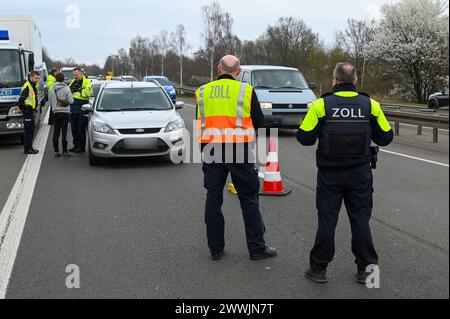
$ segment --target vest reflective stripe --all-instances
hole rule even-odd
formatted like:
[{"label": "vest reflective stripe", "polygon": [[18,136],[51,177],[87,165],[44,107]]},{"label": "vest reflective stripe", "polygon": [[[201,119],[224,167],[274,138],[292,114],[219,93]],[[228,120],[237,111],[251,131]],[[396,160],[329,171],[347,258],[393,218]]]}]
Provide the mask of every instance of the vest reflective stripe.
[{"label": "vest reflective stripe", "polygon": [[205,86],[203,86],[200,88],[199,99],[199,103],[201,122],[201,128],[204,129],[205,129],[206,125],[206,119],[204,109],[204,94]]},{"label": "vest reflective stripe", "polygon": [[28,95],[25,101],[25,105],[29,106],[34,109],[36,109],[37,102],[36,97],[36,95],[32,86],[29,82],[26,82],[24,86],[22,88],[21,92],[28,88],[29,89],[28,94]]},{"label": "vest reflective stripe", "polygon": [[238,128],[242,128],[243,122],[243,107],[246,91],[247,85],[246,83],[242,83],[240,89],[238,100],[237,112],[237,116],[236,127]]},{"label": "vest reflective stripe", "polygon": [[202,143],[246,143],[254,140],[255,132],[251,117],[251,100],[253,89],[250,85],[232,80],[225,79],[212,82],[198,89],[196,93],[197,103],[199,108],[198,113],[197,130],[200,134],[198,140]]}]

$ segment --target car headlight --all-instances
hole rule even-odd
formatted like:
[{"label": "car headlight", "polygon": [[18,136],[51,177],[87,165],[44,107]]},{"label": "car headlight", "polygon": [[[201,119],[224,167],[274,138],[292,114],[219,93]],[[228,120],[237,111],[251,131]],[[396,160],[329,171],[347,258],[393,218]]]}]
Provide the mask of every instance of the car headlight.
[{"label": "car headlight", "polygon": [[169,94],[175,94],[176,93],[175,89],[172,88],[169,92]]},{"label": "car headlight", "polygon": [[313,104],[312,102],[311,102],[307,104],[307,109],[310,110],[312,108]]},{"label": "car headlight", "polygon": [[108,125],[104,123],[94,121],[93,124],[93,128],[95,132],[106,134],[115,135],[115,133],[113,129]]},{"label": "car headlight", "polygon": [[8,114],[9,117],[19,117],[23,115],[22,112],[18,106],[14,106],[10,108]]},{"label": "car headlight", "polygon": [[272,103],[268,103],[262,102],[264,103],[260,103],[262,109],[272,109]]},{"label": "car headlight", "polygon": [[167,126],[165,131],[166,133],[171,132],[182,129],[184,128],[184,124],[182,119],[177,119],[177,120],[170,122]]}]

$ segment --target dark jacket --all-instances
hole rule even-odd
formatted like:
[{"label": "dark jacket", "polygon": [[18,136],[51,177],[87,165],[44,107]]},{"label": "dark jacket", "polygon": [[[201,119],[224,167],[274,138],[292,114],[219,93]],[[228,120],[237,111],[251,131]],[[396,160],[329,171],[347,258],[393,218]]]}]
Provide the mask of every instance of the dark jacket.
[{"label": "dark jacket", "polygon": [[[327,98],[326,96],[331,94],[327,94],[323,97],[315,102],[309,111],[297,133],[297,140],[303,145],[310,146],[314,145],[321,136],[321,126],[325,118],[325,110],[324,106]],[[372,129],[371,136],[373,142],[380,146],[388,146],[393,140],[394,133],[386,119],[379,103],[362,93],[359,94],[368,99],[372,109],[370,119],[370,125]],[[360,166],[370,163],[373,159],[373,155],[367,155],[355,158],[355,157],[344,158],[342,157],[331,157],[317,150],[317,167],[324,169],[335,169],[348,168]],[[333,88],[331,95],[336,94],[353,92],[357,93],[356,87],[352,84],[339,84]]]},{"label": "dark jacket", "polygon": [[[251,109],[251,116],[253,125],[256,131],[260,128],[264,128],[264,115],[261,108],[257,95],[254,89],[253,91]],[[242,158],[237,156],[237,152],[242,152],[242,148],[245,152],[244,157],[244,163],[255,162],[255,158],[252,157],[250,151],[254,146],[254,142],[250,143],[244,143],[243,148],[241,147],[236,148],[235,143],[233,146],[233,162],[238,162],[236,161]],[[219,145],[209,145],[215,147],[222,147],[222,160],[224,163],[229,161],[226,161],[226,144]],[[220,75],[217,80],[226,79],[235,80],[231,75]],[[202,153],[203,152],[207,144],[201,144]],[[197,106],[196,114],[198,114],[198,104]]]}]

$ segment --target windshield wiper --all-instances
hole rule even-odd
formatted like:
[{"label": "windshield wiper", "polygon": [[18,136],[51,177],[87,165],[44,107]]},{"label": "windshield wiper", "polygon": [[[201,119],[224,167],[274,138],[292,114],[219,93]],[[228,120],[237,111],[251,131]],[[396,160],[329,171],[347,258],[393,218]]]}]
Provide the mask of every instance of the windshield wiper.
[{"label": "windshield wiper", "polygon": [[302,88],[293,86],[288,86],[284,87],[280,87],[276,89],[293,89],[302,90],[306,90],[306,88]]},{"label": "windshield wiper", "polygon": [[255,86],[255,89],[276,89],[276,88],[269,86]]}]

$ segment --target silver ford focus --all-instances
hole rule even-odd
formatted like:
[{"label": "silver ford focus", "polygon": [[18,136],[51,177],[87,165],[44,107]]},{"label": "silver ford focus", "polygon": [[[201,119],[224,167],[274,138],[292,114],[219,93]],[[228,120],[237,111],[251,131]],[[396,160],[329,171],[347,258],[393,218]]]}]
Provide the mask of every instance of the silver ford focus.
[{"label": "silver ford focus", "polygon": [[106,82],[101,87],[93,103],[83,106],[83,111],[89,113],[88,135],[89,143],[89,161],[91,165],[100,165],[105,158],[130,157],[168,156],[173,152],[181,155],[185,150],[184,132],[185,124],[177,109],[184,107],[184,102],[177,102],[175,106],[164,89],[156,84],[148,82]]}]

